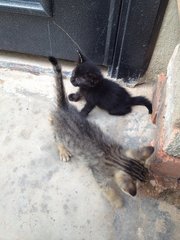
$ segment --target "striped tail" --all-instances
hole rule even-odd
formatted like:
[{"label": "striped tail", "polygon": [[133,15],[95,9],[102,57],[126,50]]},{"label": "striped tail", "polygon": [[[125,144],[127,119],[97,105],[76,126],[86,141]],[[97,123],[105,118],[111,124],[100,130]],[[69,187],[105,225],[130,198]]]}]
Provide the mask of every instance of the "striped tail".
[{"label": "striped tail", "polygon": [[53,57],[50,57],[48,58],[51,63],[52,63],[54,70],[56,74],[56,86],[57,102],[57,106],[60,108],[64,108],[64,109],[68,107],[68,103],[65,92],[64,87],[62,73],[61,67],[58,63],[57,59]]}]

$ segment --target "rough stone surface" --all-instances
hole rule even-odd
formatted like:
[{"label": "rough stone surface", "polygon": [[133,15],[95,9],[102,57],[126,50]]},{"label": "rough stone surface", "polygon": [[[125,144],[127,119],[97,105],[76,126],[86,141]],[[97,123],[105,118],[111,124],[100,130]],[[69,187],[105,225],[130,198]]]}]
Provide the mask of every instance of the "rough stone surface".
[{"label": "rough stone surface", "polygon": [[[84,240],[131,240],[170,240],[178,240],[180,233],[179,225],[180,221],[180,212],[176,206],[180,206],[178,201],[180,198],[175,194],[172,199],[168,201],[169,193],[165,193],[161,199],[156,200],[154,195],[156,183],[152,181],[149,187],[140,186],[139,196],[131,198],[122,193],[125,203],[125,208],[114,211],[102,196],[96,183],[90,171],[74,161],[67,163],[60,162],[51,127],[48,119],[50,110],[54,107],[54,80],[51,74],[51,67],[44,59],[40,64],[43,68],[40,74],[33,74],[33,67],[31,72],[17,71],[12,63],[12,69],[0,68],[0,154],[0,187],[1,191],[0,204],[0,239],[5,240]],[[146,109],[140,106],[134,108],[132,113],[124,117],[113,117],[98,109],[93,110],[89,117],[90,121],[95,121],[108,134],[115,138],[123,145],[135,148],[149,143],[154,139],[155,127],[151,122]],[[131,90],[132,94],[137,95],[143,94],[151,99],[152,87],[148,84]],[[75,91],[67,79],[65,81],[66,89],[69,93]],[[22,63],[28,62],[28,57],[24,56]],[[77,106],[81,108],[84,103],[80,102]],[[43,70],[44,63],[47,67],[47,71]],[[33,61],[40,61],[36,57]],[[3,55],[4,61],[7,56]],[[143,192],[147,191],[143,197]]]},{"label": "rough stone surface", "polygon": [[168,66],[167,77],[166,87],[165,100],[165,113],[164,118],[165,116],[164,127],[165,131],[164,146],[164,151],[173,156],[180,157],[180,103],[179,105],[180,99],[180,43],[175,49],[171,59]]},{"label": "rough stone surface", "polygon": [[180,0],[177,0],[178,9],[179,15],[180,18]]},{"label": "rough stone surface", "polygon": [[160,75],[159,73],[156,84],[154,84],[154,88],[153,93],[152,102],[153,110],[152,115],[151,119],[152,117],[152,121],[155,125],[157,122],[157,116],[162,107],[161,105],[162,105],[161,101],[162,101],[164,90],[166,82],[166,75],[163,73],[161,73]]}]

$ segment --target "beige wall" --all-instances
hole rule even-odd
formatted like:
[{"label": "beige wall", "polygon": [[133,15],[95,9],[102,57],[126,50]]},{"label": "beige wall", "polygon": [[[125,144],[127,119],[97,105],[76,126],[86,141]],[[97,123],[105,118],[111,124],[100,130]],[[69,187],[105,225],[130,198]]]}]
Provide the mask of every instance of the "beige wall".
[{"label": "beige wall", "polygon": [[177,0],[178,7],[179,15],[180,17],[180,0]]},{"label": "beige wall", "polygon": [[180,0],[170,0],[169,1],[163,21],[159,35],[155,48],[150,64],[146,73],[144,77],[146,81],[153,80],[155,80],[158,74],[162,72],[166,73],[168,63],[176,45],[180,42],[180,19],[179,21],[177,2],[178,1],[179,7],[180,9]]}]

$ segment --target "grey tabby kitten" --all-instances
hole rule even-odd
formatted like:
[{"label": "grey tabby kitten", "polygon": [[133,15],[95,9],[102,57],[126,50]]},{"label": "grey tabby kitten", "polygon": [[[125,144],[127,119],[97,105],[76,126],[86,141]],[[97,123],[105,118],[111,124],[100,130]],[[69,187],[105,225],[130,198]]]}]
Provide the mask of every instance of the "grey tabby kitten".
[{"label": "grey tabby kitten", "polygon": [[72,153],[78,161],[78,156],[82,156],[86,164],[92,171],[93,176],[99,185],[106,198],[114,208],[120,208],[122,205],[122,200],[119,195],[119,188],[132,196],[136,196],[137,188],[136,184],[137,180],[144,181],[147,179],[148,171],[144,166],[145,161],[154,151],[153,147],[144,147],[139,150],[128,150],[124,149],[118,144],[103,133],[99,127],[82,117],[76,108],[70,104],[68,102],[64,89],[61,68],[55,58],[49,56],[49,61],[53,64],[56,75],[57,108],[52,114],[52,122],[58,146],[60,159],[63,161],[69,161]]}]

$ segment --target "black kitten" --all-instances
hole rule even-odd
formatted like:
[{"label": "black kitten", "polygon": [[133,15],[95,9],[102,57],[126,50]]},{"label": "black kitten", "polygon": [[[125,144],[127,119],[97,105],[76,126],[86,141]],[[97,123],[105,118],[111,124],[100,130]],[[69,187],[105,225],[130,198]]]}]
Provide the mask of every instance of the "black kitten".
[{"label": "black kitten", "polygon": [[79,56],[78,64],[73,71],[71,78],[71,82],[74,86],[79,87],[79,91],[77,93],[69,95],[69,101],[79,101],[83,97],[86,101],[85,107],[81,110],[81,114],[86,117],[95,106],[97,106],[102,109],[106,110],[109,114],[114,115],[126,115],[132,111],[132,106],[137,105],[144,105],[149,110],[149,114],[153,113],[152,112],[152,105],[150,101],[146,98],[142,96],[135,97],[131,97],[131,96],[124,88],[120,86],[116,83],[103,77],[101,72],[94,63],[93,63],[84,56],[82,54],[79,50],[78,52]]}]

